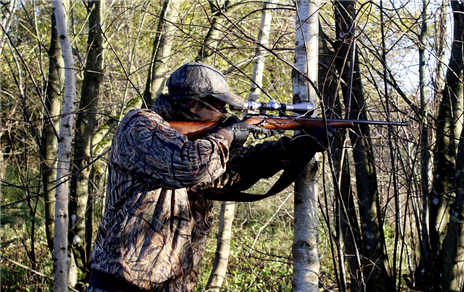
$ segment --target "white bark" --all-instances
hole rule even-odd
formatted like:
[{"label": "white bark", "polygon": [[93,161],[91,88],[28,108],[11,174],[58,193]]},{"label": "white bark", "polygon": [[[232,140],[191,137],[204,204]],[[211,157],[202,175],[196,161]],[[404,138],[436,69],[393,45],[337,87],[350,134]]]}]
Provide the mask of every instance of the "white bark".
[{"label": "white bark", "polygon": [[206,289],[209,292],[220,292],[227,270],[228,262],[230,251],[230,245],[232,234],[232,224],[234,219],[236,202],[228,202],[224,201],[221,205],[217,243],[214,262],[210,277],[207,284]]},{"label": "white bark", "polygon": [[172,56],[171,55],[172,42],[176,28],[172,23],[176,23],[179,17],[179,8],[182,1],[172,0],[163,0],[164,9],[164,13],[161,18],[158,28],[158,36],[155,40],[154,43],[152,63],[151,73],[149,83],[149,95],[150,93],[149,107],[152,107],[157,96],[162,93],[166,82],[166,77],[169,70],[167,63]]},{"label": "white bark", "polygon": [[[317,198],[318,194],[317,187],[317,162],[315,157],[305,172],[295,183],[295,218],[293,252],[293,292],[303,291],[307,292],[318,291],[319,264],[318,250],[317,209]],[[298,0],[297,4],[296,19],[295,66],[311,80],[316,84],[318,77],[318,14],[319,0]],[[296,72],[293,73],[293,88],[294,102],[317,101],[316,92],[309,82],[302,76]]]},{"label": "white bark", "polygon": [[74,64],[71,44],[67,30],[67,20],[63,1],[60,0],[56,1],[52,1],[56,19],[58,37],[60,41],[65,67],[65,96],[60,127],[58,150],[57,185],[56,192],[55,219],[55,226],[54,249],[53,253],[55,284],[54,287],[54,292],[64,292],[68,290],[68,267],[69,261],[67,247],[68,221],[68,184],[70,173],[70,164],[72,148],[72,130],[74,122],[74,114],[76,103],[76,94]]},{"label": "white bark", "polygon": [[2,9],[0,23],[1,27],[0,28],[0,57],[2,54],[4,42],[6,38],[6,35],[8,32],[13,19],[17,4],[18,0],[11,0],[6,3],[2,4]]},{"label": "white bark", "polygon": [[254,65],[252,79],[255,82],[252,82],[248,100],[253,101],[257,101],[261,92],[262,83],[265,63],[266,51],[264,47],[268,47],[269,41],[270,30],[272,18],[272,13],[270,9],[276,0],[268,0],[264,5],[262,13],[261,22],[261,28],[258,37],[258,44],[256,53],[254,61]]}]

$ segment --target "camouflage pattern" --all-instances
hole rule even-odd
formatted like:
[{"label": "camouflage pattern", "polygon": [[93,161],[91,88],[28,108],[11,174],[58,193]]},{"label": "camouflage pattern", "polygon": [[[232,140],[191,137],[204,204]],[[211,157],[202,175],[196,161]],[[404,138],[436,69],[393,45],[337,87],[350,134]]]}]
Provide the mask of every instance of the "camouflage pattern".
[{"label": "camouflage pattern", "polygon": [[244,189],[255,183],[259,178],[271,176],[283,167],[283,150],[278,142],[269,142],[252,147],[236,149],[230,153],[225,139],[217,134],[210,134],[202,139],[188,141],[187,137],[178,132],[152,110],[133,110],[124,118],[115,134],[108,163],[109,167],[108,187],[104,215],[99,227],[91,258],[92,268],[116,277],[147,291],[192,291],[197,281],[199,265],[205,251],[207,237],[213,221],[212,202],[201,197],[201,190],[210,186]]}]

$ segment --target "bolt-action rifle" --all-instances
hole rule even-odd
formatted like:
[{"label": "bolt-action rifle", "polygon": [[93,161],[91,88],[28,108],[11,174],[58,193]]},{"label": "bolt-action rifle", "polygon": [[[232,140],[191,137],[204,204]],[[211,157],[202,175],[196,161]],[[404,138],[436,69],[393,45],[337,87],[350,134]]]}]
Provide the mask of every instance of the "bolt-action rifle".
[{"label": "bolt-action rifle", "polygon": [[[246,110],[259,111],[259,114],[248,114],[244,117],[243,121],[255,126],[250,130],[255,134],[264,134],[268,136],[276,132],[288,130],[307,130],[326,127],[341,128],[345,127],[352,128],[357,124],[387,125],[396,126],[408,126],[408,122],[369,121],[365,120],[329,119],[313,118],[307,117],[315,110],[315,105],[311,103],[305,103],[290,105],[275,103],[272,99],[270,103],[249,102],[241,107],[235,107],[234,110]],[[266,194],[260,195],[244,193],[237,191],[218,188],[212,188],[205,190],[203,196],[208,199],[230,201],[242,201],[250,202],[260,200],[278,193],[290,185],[299,175],[314,155],[316,150],[312,149],[303,153],[299,159],[295,159],[289,167],[285,170],[277,181]],[[174,121],[168,123],[180,132],[188,136],[190,140],[196,139],[201,137],[221,126],[221,122],[180,122]],[[285,114],[288,110],[301,115],[299,116],[289,116]],[[278,111],[280,115],[276,116],[267,114],[266,111]]]},{"label": "bolt-action rifle", "polygon": [[[408,126],[409,122],[372,121],[367,120],[345,119],[332,119],[312,118],[308,117],[315,109],[314,103],[303,103],[290,105],[275,103],[272,99],[270,103],[249,102],[240,107],[234,107],[233,110],[250,110],[255,111],[259,110],[259,114],[247,114],[242,121],[255,126],[250,131],[256,134],[262,134],[269,135],[272,133],[289,130],[306,130],[326,127],[339,128],[352,128],[357,124],[383,125],[400,126]],[[221,122],[174,121],[169,124],[183,134],[188,136],[192,140],[201,137],[212,131],[221,126]],[[286,115],[286,111],[301,114],[298,116],[292,116]],[[265,111],[278,111],[280,115],[270,115]]]}]

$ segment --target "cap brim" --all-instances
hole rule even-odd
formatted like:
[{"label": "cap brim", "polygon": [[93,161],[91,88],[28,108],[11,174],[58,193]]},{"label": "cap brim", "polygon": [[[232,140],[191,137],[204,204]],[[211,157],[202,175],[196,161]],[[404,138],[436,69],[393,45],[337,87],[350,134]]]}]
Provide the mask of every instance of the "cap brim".
[{"label": "cap brim", "polygon": [[242,106],[246,105],[247,101],[241,97],[232,93],[223,93],[219,94],[211,94],[211,95],[220,100],[230,105],[237,107],[244,107]]}]

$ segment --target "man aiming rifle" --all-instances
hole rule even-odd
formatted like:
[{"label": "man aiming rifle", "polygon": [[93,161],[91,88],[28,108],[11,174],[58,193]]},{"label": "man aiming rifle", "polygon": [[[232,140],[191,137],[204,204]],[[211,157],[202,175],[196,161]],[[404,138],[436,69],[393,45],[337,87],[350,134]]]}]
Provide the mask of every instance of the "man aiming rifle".
[{"label": "man aiming rifle", "polygon": [[[302,155],[311,158],[318,151],[324,151],[323,141],[327,140],[324,131],[319,130],[293,139],[286,137],[247,147],[243,146],[251,131],[258,127],[234,117],[227,118],[226,105],[242,107],[247,102],[229,91],[225,77],[216,68],[200,63],[188,63],[175,71],[167,81],[168,94],[161,94],[152,109],[131,110],[122,120],[114,136],[108,163],[109,169],[105,212],[99,227],[91,258],[92,271],[88,291],[94,292],[117,291],[193,291],[198,278],[199,266],[205,251],[207,237],[213,221],[212,201],[205,196],[209,189],[219,190],[215,199],[233,199],[234,194],[247,195],[240,192],[249,188],[260,179],[270,177],[282,169],[291,168],[294,161],[299,161]],[[211,123],[215,125],[209,131],[196,136],[188,136],[175,128],[169,123],[174,121]]]}]

